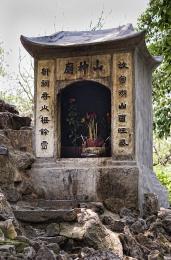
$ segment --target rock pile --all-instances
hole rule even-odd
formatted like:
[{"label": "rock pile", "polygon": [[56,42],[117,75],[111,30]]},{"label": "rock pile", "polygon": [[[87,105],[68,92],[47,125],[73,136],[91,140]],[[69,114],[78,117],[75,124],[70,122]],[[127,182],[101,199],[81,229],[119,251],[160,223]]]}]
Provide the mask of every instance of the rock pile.
[{"label": "rock pile", "polygon": [[[146,204],[144,204],[144,208],[145,215],[141,218],[138,213],[126,208],[121,209],[119,216],[108,211],[101,204],[99,212],[99,203],[91,209],[87,208],[74,208],[76,218],[64,222],[58,221],[50,223],[39,223],[39,219],[36,223],[18,223],[9,204],[2,193],[0,193],[0,259],[15,259],[56,260],[101,260],[123,260],[167,260],[171,259],[171,210],[162,208],[158,211],[157,197],[153,194],[146,194]],[[151,208],[148,207],[152,202]]]},{"label": "rock pile", "polygon": [[0,112],[9,112],[13,114],[17,114],[18,116],[19,113],[15,106],[7,103],[5,101],[1,100],[0,101]]},{"label": "rock pile", "polygon": [[25,117],[19,116],[19,112],[18,111],[15,107],[15,106],[9,104],[4,102],[3,100],[0,100],[0,129],[11,129],[18,130],[22,127],[29,127],[31,123],[31,119],[29,117]]},{"label": "rock pile", "polygon": [[[161,209],[157,214],[146,216],[146,218],[142,218],[135,216],[133,221],[131,212],[127,214],[128,221],[126,221],[126,225],[124,229],[124,232],[120,233],[119,237],[122,243],[123,247],[123,251],[124,255],[132,257],[136,259],[146,259],[150,260],[167,259],[171,259],[171,234],[169,226],[171,225],[171,222],[168,221],[171,220],[171,210],[165,209]],[[129,221],[129,217],[131,214],[131,221]]]}]

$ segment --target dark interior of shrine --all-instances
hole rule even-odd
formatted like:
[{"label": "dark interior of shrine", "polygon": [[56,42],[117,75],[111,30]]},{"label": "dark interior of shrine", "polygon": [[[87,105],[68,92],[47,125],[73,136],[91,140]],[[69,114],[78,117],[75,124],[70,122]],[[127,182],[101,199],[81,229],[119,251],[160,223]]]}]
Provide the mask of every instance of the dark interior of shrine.
[{"label": "dark interior of shrine", "polygon": [[99,83],[91,81],[80,81],[71,84],[61,91],[60,97],[61,105],[61,157],[64,158],[94,157],[106,157],[110,156],[111,144],[110,145],[111,137],[111,93],[109,89],[105,86]]}]

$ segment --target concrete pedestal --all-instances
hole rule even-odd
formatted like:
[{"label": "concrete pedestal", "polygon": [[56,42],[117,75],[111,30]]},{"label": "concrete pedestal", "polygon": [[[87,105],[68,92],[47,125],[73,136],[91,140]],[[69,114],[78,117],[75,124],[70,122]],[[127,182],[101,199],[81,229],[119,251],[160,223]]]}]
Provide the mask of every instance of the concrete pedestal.
[{"label": "concrete pedestal", "polygon": [[80,202],[101,201],[110,209],[117,212],[123,207],[138,209],[142,209],[143,198],[143,194],[147,192],[154,192],[160,195],[160,204],[163,206],[167,206],[167,192],[158,182],[154,174],[147,169],[139,169],[135,161],[113,161],[108,158],[83,158],[81,159],[62,159],[55,161],[37,160],[34,164],[30,172],[34,187],[39,198],[49,200],[71,200]]}]

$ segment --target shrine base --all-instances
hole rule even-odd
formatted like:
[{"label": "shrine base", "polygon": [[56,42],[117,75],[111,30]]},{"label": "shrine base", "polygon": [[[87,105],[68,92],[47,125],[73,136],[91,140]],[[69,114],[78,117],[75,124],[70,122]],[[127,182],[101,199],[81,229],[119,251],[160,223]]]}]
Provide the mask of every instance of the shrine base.
[{"label": "shrine base", "polygon": [[154,192],[160,195],[160,204],[163,206],[167,206],[167,192],[158,182],[154,174],[145,168],[139,168],[134,161],[113,161],[109,158],[84,158],[80,159],[61,159],[55,162],[47,160],[37,160],[30,171],[33,184],[39,198],[50,200],[71,200],[80,202],[99,201],[103,202],[108,209],[117,212],[123,207],[138,209],[142,210],[143,198],[143,194],[147,192]]}]

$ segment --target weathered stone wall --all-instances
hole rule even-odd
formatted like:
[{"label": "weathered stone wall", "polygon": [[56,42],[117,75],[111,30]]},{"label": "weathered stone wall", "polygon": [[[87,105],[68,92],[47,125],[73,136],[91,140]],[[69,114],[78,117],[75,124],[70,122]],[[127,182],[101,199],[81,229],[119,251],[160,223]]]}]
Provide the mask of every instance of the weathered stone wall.
[{"label": "weathered stone wall", "polygon": [[151,193],[151,192],[157,195],[159,203],[160,206],[165,207],[169,207],[168,196],[168,192],[164,186],[162,185],[161,184],[157,178],[155,173],[150,169],[148,167],[142,166],[140,167],[139,168],[139,189],[138,187],[139,193],[139,198],[140,204],[139,202],[140,210],[142,210],[142,208],[144,196],[145,193]]},{"label": "weathered stone wall", "polygon": [[158,195],[160,206],[167,207],[169,206],[168,199],[168,193],[164,186],[161,185],[153,171],[153,157],[152,159],[153,151],[153,132],[152,123],[153,119],[152,114],[152,89],[151,78],[152,68],[149,63],[148,65],[145,61],[138,49],[136,49],[135,54],[135,131],[136,141],[135,139],[136,148],[135,146],[136,159],[139,170],[139,186],[138,190],[139,194],[139,205],[141,209],[143,203],[144,193],[152,192]]},{"label": "weathered stone wall", "polygon": [[97,191],[98,198],[109,210],[117,212],[123,207],[138,209],[138,180],[139,176],[138,169],[136,166],[126,165],[123,163],[121,167],[115,166],[99,169],[99,173],[100,173],[97,177]]},{"label": "weathered stone wall", "polygon": [[55,163],[50,163],[41,161],[34,164],[30,172],[32,178],[32,182],[39,198],[49,199],[64,200],[89,201],[102,201],[110,209],[118,211],[121,207],[138,208],[138,168],[134,165],[126,164],[125,162],[120,165],[114,165],[106,159],[88,159],[68,159],[60,160]]},{"label": "weathered stone wall", "polygon": [[137,162],[140,166],[144,165],[152,170],[153,165],[152,160],[152,155],[153,151],[152,146],[152,96],[151,77],[152,69],[145,61],[140,52],[137,49],[135,52],[135,66],[134,64],[135,70],[135,123],[136,139],[135,144],[136,142],[136,158]]}]

